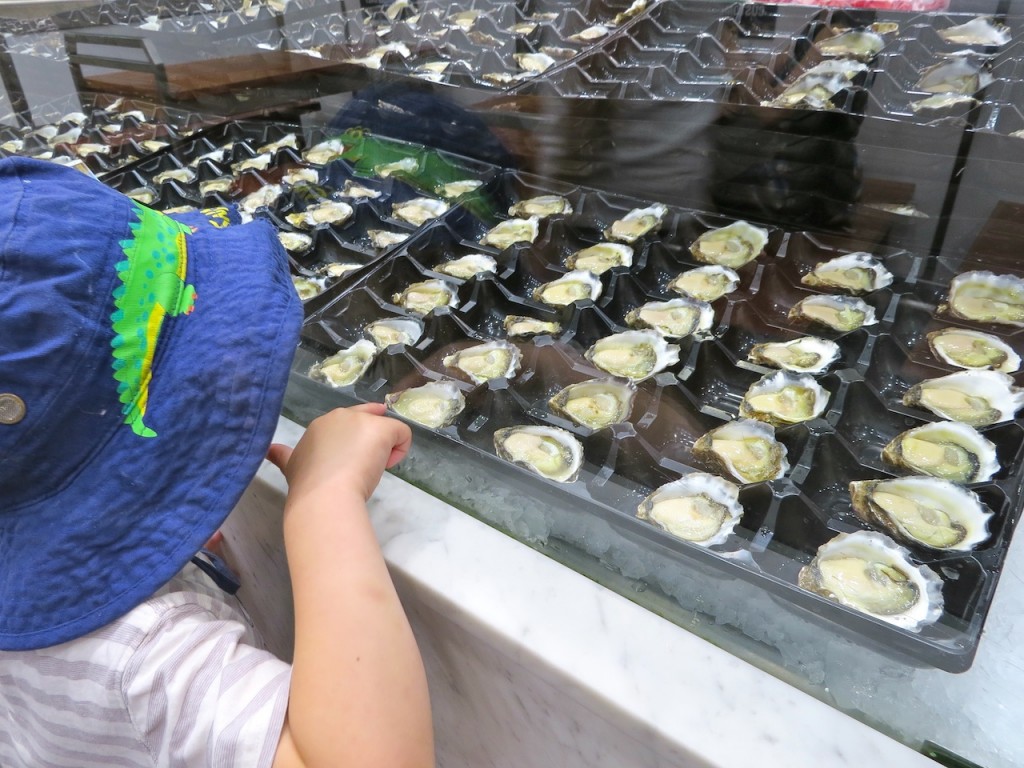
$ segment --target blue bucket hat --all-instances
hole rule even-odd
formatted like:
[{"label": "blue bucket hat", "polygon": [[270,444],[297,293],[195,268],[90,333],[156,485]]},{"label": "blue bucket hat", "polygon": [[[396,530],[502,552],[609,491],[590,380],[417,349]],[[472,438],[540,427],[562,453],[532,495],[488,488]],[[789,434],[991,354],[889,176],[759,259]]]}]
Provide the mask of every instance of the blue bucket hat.
[{"label": "blue bucket hat", "polygon": [[301,309],[276,232],[266,221],[229,227],[234,212],[222,209],[187,224],[144,207],[75,170],[40,161],[12,158],[0,161],[0,650],[43,648],[87,634],[134,608],[176,574],[222,523],[258,469],[273,434],[301,321]]}]

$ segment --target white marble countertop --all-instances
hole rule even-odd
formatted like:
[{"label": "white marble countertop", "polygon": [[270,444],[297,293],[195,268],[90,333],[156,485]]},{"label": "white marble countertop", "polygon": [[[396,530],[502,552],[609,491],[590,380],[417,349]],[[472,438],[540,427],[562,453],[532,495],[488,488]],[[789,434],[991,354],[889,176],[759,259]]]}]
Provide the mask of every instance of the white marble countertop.
[{"label": "white marble countertop", "polygon": [[[892,739],[639,606],[401,480],[386,475],[371,501],[371,513],[385,554],[424,651],[434,704],[440,762],[445,768],[495,766],[692,766],[782,768],[809,766],[935,767],[935,763]],[[278,471],[266,463],[227,529],[229,544],[239,553],[242,538],[263,525],[267,539],[255,547],[255,558],[241,563],[243,581],[258,598],[254,618],[272,633],[278,646],[288,646],[287,596],[283,595],[279,541],[272,541],[285,486]],[[302,428],[282,419],[277,440],[294,444]]]}]

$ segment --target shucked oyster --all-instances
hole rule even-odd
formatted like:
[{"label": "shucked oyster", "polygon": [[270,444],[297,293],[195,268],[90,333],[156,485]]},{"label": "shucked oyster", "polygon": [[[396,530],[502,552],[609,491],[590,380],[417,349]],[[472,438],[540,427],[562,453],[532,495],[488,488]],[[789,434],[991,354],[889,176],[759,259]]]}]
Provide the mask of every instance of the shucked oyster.
[{"label": "shucked oyster", "polygon": [[687,297],[680,297],[669,301],[659,302],[649,302],[628,312],[625,317],[626,324],[634,328],[653,328],[667,337],[675,338],[708,333],[714,321],[714,313],[711,305],[706,302]]},{"label": "shucked oyster", "polygon": [[786,342],[773,342],[758,344],[751,348],[747,358],[752,362],[798,373],[822,373],[839,357],[840,351],[838,343],[812,336],[805,336]]},{"label": "shucked oyster", "polygon": [[628,267],[632,265],[634,252],[631,247],[623,244],[604,242],[582,249],[571,254],[565,259],[566,266],[570,269],[586,270],[598,276],[615,267]]},{"label": "shucked oyster", "polygon": [[510,219],[500,222],[490,230],[481,238],[480,244],[489,245],[500,250],[505,249],[516,243],[533,243],[539,233],[539,218],[535,216],[525,219]]},{"label": "shucked oyster", "polygon": [[816,46],[823,56],[834,56],[851,57],[861,61],[868,61],[873,58],[881,51],[885,44],[884,38],[872,31],[855,29],[846,31],[832,37],[817,42]]},{"label": "shucked oyster", "polygon": [[951,282],[947,304],[940,306],[939,311],[947,311],[955,317],[980,322],[997,323],[1024,326],[1024,279],[1011,275],[999,275],[985,271],[973,271],[956,276]]},{"label": "shucked oyster", "polygon": [[580,300],[589,300],[594,301],[600,296],[602,287],[600,280],[593,273],[583,270],[574,270],[557,279],[538,286],[533,292],[533,298],[539,301],[556,306],[566,306]]},{"label": "shucked oyster", "polygon": [[1024,404],[1024,391],[1013,386],[1013,381],[1008,375],[994,371],[971,370],[959,372],[921,382],[911,387],[902,398],[905,405],[925,408],[943,418],[979,427],[1013,419],[1017,410]]},{"label": "shucked oyster", "polygon": [[690,248],[694,258],[703,263],[720,265],[734,269],[741,267],[758,257],[764,249],[768,241],[768,231],[754,226],[744,221],[738,221],[724,227],[707,231],[700,235]]},{"label": "shucked oyster", "polygon": [[392,210],[393,216],[415,226],[419,226],[444,214],[449,208],[448,204],[439,200],[421,197],[394,204]]},{"label": "shucked oyster", "polygon": [[828,405],[829,393],[809,375],[797,375],[784,371],[780,371],[774,374],[764,377],[750,386],[742,399],[738,412],[741,417],[758,419],[776,426],[800,423],[820,416]]},{"label": "shucked oyster", "polygon": [[963,484],[989,481],[999,469],[995,445],[971,426],[957,422],[933,422],[904,432],[898,435],[883,448],[882,459],[894,465],[907,468],[915,472]]},{"label": "shucked oyster", "polygon": [[465,399],[458,387],[451,381],[438,381],[425,384],[420,386],[389,394],[384,398],[388,408],[410,420],[429,428],[436,429],[450,425],[465,407]]},{"label": "shucked oyster", "polygon": [[920,78],[916,85],[916,89],[930,93],[952,93],[966,95],[973,94],[992,81],[992,77],[977,63],[967,56],[956,56],[922,70]]},{"label": "shucked oyster", "polygon": [[310,377],[323,381],[334,387],[345,387],[351,385],[363,375],[373,361],[377,353],[377,349],[372,342],[365,340],[360,340],[348,348],[340,351],[316,364],[310,370]]},{"label": "shucked oyster", "polygon": [[571,214],[573,210],[571,204],[566,198],[555,195],[543,195],[520,201],[512,205],[508,210],[509,216],[528,217],[534,216],[543,217],[558,214]]},{"label": "shucked oyster", "polygon": [[522,466],[543,477],[558,482],[572,482],[577,478],[582,464],[583,448],[580,442],[568,431],[554,427],[523,425],[496,430],[493,439],[496,452],[499,457],[514,464]]},{"label": "shucked oyster", "polygon": [[676,537],[704,546],[713,546],[724,543],[744,513],[739,501],[739,488],[731,482],[711,474],[695,472],[657,488],[638,506],[637,517],[650,522]]},{"label": "shucked oyster", "polygon": [[877,322],[873,307],[860,299],[846,296],[816,295],[801,300],[789,311],[789,319],[794,320],[806,320],[824,325],[840,332],[848,332]]},{"label": "shucked oyster", "polygon": [[598,430],[626,420],[629,416],[636,390],[633,384],[618,381],[614,379],[593,379],[568,386],[549,399],[549,405],[552,411],[592,430]]},{"label": "shucked oyster", "polygon": [[971,330],[950,327],[929,333],[927,339],[932,352],[940,359],[954,366],[969,369],[988,369],[1008,373],[1015,373],[1020,367],[1021,359],[1011,347],[996,336]]},{"label": "shucked oyster", "polygon": [[341,157],[345,150],[345,147],[339,139],[331,139],[320,143],[310,148],[303,153],[303,157],[307,162],[318,165],[325,165],[329,163],[333,160]]},{"label": "shucked oyster", "polygon": [[712,464],[714,468],[727,473],[743,483],[757,483],[782,477],[789,468],[785,447],[775,439],[775,431],[772,426],[762,421],[750,419],[740,419],[725,424],[710,431],[697,440],[693,447],[693,455]]},{"label": "shucked oyster", "polygon": [[409,285],[403,292],[392,296],[393,302],[417,314],[425,315],[438,308],[446,306],[454,307],[458,306],[458,297],[456,289],[448,283],[442,280],[426,280]]},{"label": "shucked oyster", "polygon": [[896,538],[908,543],[919,544],[933,549],[968,551],[988,538],[988,522],[992,515],[991,511],[981,503],[976,494],[950,481],[932,477],[904,477],[880,481],[853,481],[849,485],[853,508],[858,517],[870,525],[882,527]]},{"label": "shucked oyster", "polygon": [[614,334],[599,340],[585,352],[585,357],[597,367],[612,375],[626,378],[639,382],[678,362],[679,358],[679,347],[668,343],[658,332],[651,330],[637,330]]},{"label": "shucked oyster", "polygon": [[520,367],[521,353],[515,345],[502,341],[493,341],[465,348],[443,357],[443,365],[460,370],[475,383],[480,384],[492,379],[513,377]]},{"label": "shucked oyster", "polygon": [[497,263],[495,259],[484,254],[472,253],[459,258],[446,261],[438,265],[434,270],[460,280],[467,280],[481,273],[494,273],[497,269]]},{"label": "shucked oyster", "polygon": [[667,212],[667,208],[660,204],[654,204],[646,208],[632,210],[622,218],[615,221],[604,231],[604,235],[610,239],[628,243],[634,242],[659,226]]},{"label": "shucked oyster", "polygon": [[668,289],[693,298],[708,302],[712,302],[735,290],[739,283],[739,275],[732,269],[718,265],[709,265],[688,270],[680,274],[667,285]]},{"label": "shucked oyster", "polygon": [[377,320],[367,324],[364,328],[364,333],[370,337],[378,350],[383,350],[394,344],[413,345],[419,340],[423,332],[423,323],[417,319],[411,318],[394,317]]},{"label": "shucked oyster", "polygon": [[468,179],[449,182],[435,187],[435,192],[443,197],[447,199],[454,199],[480,188],[483,184],[481,180]]},{"label": "shucked oyster", "polygon": [[344,202],[329,200],[309,206],[304,211],[285,215],[286,220],[292,225],[299,228],[310,228],[322,224],[331,224],[340,225],[349,220],[353,213],[353,208]]},{"label": "shucked oyster", "polygon": [[799,572],[798,581],[800,587],[899,627],[916,632],[923,626],[935,622],[943,612],[942,582],[929,568],[914,565],[907,550],[882,533],[859,531],[851,534],[841,534],[820,546],[814,559]]},{"label": "shucked oyster", "polygon": [[847,254],[816,265],[813,271],[804,276],[800,281],[806,285],[828,288],[835,288],[854,294],[866,293],[886,287],[892,283],[894,277],[883,265],[868,253],[857,252]]},{"label": "shucked oyster", "polygon": [[938,30],[938,35],[948,42],[967,45],[1001,46],[1009,42],[1011,35],[1010,29],[1005,25],[994,22],[993,18],[981,16],[959,25]]},{"label": "shucked oyster", "polygon": [[505,318],[503,325],[509,338],[534,336],[541,334],[557,334],[562,330],[559,322],[549,321],[544,321],[525,316],[515,315],[510,315]]}]

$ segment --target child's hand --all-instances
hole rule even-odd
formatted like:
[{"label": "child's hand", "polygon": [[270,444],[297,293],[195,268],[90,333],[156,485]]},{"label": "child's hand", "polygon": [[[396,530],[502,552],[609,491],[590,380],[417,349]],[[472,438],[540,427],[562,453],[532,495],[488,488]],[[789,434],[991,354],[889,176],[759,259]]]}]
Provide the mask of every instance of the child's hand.
[{"label": "child's hand", "polygon": [[385,469],[396,465],[408,452],[412,438],[409,426],[396,419],[384,416],[386,406],[375,402],[331,411],[312,421],[293,451],[282,444],[272,444],[267,457],[284,473],[289,485],[289,497],[297,497],[316,491],[329,489],[340,494],[350,491],[358,493],[365,502],[374,491]]}]

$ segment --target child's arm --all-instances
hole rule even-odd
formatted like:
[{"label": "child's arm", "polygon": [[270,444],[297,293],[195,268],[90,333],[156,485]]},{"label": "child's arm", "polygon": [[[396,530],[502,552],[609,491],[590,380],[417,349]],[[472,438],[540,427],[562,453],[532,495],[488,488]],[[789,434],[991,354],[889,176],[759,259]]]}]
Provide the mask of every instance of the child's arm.
[{"label": "child's arm", "polygon": [[397,420],[384,417],[382,405],[370,404],[332,411],[312,422],[293,452],[283,446],[273,445],[269,458],[283,470],[289,484],[284,520],[284,536],[295,602],[295,648],[287,717],[273,768],[428,768],[434,765],[432,725],[425,673],[414,638],[390,578],[367,514],[366,503],[384,471],[406,455],[411,439],[409,427]]}]

